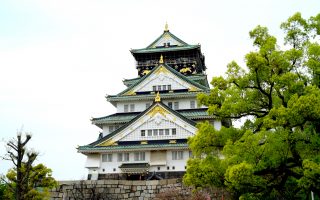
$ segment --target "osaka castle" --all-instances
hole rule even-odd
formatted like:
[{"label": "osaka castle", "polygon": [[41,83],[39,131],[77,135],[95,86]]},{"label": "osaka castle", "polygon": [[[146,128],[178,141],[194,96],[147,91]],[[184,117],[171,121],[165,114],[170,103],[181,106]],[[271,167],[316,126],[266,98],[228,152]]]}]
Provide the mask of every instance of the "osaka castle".
[{"label": "osaka castle", "polygon": [[77,147],[79,152],[87,156],[85,167],[88,169],[88,179],[92,180],[103,179],[122,179],[135,180],[180,178],[185,174],[187,161],[192,155],[187,143],[188,138],[193,136],[197,133],[196,123],[203,121],[208,121],[219,130],[222,122],[207,114],[207,108],[198,105],[196,97],[200,93],[209,93],[209,87],[206,72],[205,58],[201,51],[201,45],[191,45],[180,39],[169,31],[167,24],[164,31],[158,38],[145,48],[130,50],[136,62],[137,77],[123,80],[126,89],[115,95],[109,95],[105,98],[117,109],[116,113],[109,115],[92,119],[93,124],[101,128],[101,132],[97,140],[87,145]]}]

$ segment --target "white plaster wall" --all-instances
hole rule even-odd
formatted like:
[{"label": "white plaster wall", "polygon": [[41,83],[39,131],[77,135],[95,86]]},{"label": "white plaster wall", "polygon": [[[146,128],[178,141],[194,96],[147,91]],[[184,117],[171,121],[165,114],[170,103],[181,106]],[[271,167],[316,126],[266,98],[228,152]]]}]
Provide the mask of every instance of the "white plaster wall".
[{"label": "white plaster wall", "polygon": [[159,75],[153,74],[144,81],[137,87],[137,92],[140,92],[153,91],[153,86],[164,85],[171,85],[171,90],[175,90],[188,89],[191,85],[182,80],[177,78],[177,77],[172,74],[166,74],[160,73]]},{"label": "white plaster wall", "polygon": [[[101,166],[100,167],[97,171],[101,174],[106,173],[121,173],[121,169],[118,167],[120,166],[124,163],[150,163],[150,151],[145,151],[145,161],[134,161],[134,152],[130,152],[129,157],[129,161],[124,162],[118,162],[117,159],[117,153],[112,153],[113,155],[113,161],[111,162],[102,162],[101,158],[103,157],[100,155]],[[161,165],[160,167],[160,171],[181,171],[186,171],[185,167],[188,159],[189,159],[189,151],[187,150],[180,150],[183,151],[183,159],[181,160],[172,160],[172,152],[173,151],[169,150],[165,153],[167,153],[166,158],[167,156],[167,165]],[[149,169],[150,172],[157,171],[159,171],[157,166],[151,166]],[[97,169],[89,169],[89,173],[92,172]],[[114,167],[117,170],[113,171]],[[169,170],[167,168],[167,166],[169,166]],[[174,165],[175,169],[172,168]]]},{"label": "white plaster wall", "polygon": [[[120,140],[121,141],[127,141],[148,140],[152,140],[171,139],[184,139],[194,135],[196,130],[196,128],[177,118],[173,121],[169,119],[166,118],[160,114],[157,114],[152,118],[143,123],[135,129],[134,129]],[[170,135],[165,135],[165,134],[161,136],[158,134],[158,136],[148,136],[147,131],[146,132],[146,136],[141,136],[141,130],[149,130],[152,129],[170,129]],[[176,135],[171,135],[172,128],[176,128]]]},{"label": "white plaster wall", "polygon": [[[131,101],[129,102],[119,102],[117,105],[117,112],[120,113],[124,112],[124,106],[125,104],[130,106],[130,104],[135,104],[135,111],[133,112],[141,112],[145,110],[146,108],[146,103],[150,103],[151,106],[153,102],[154,101]],[[179,109],[190,109],[190,101],[195,101],[195,108],[207,108],[204,106],[198,106],[197,103],[196,97],[192,98],[184,99],[173,99],[165,100],[161,101],[165,104],[168,105],[168,102],[179,102]],[[129,107],[129,111],[130,113],[130,109]]]},{"label": "white plaster wall", "polygon": [[220,130],[222,125],[220,120],[214,120],[212,123],[213,125],[216,130]]},{"label": "white plaster wall", "polygon": [[[129,155],[129,161],[122,162],[118,162],[117,158],[117,154],[119,153],[112,153],[112,162],[102,162],[102,157],[100,154],[101,165],[98,171],[100,172],[98,173],[121,173],[121,169],[118,167],[122,165],[122,163],[149,163],[150,161],[150,151],[145,151],[145,161],[135,161],[134,158],[134,152],[130,152]],[[116,171],[113,171],[113,169],[116,169]],[[102,170],[104,169],[105,171]],[[136,152],[138,152],[137,150]]]},{"label": "white plaster wall", "polygon": [[[186,171],[185,167],[188,159],[189,159],[189,151],[184,150],[183,153],[183,159],[181,160],[173,160],[172,157],[172,151],[170,150],[171,151],[167,151],[167,166],[171,167],[169,168],[171,169],[167,171]],[[172,168],[174,165],[175,169],[173,170]],[[175,149],[174,151],[176,151]],[[178,149],[177,151],[179,151]]]},{"label": "white plaster wall", "polygon": [[129,105],[129,113],[130,111],[130,104],[135,104],[135,111],[133,112],[141,112],[145,110],[146,108],[146,103],[150,103],[151,106],[153,102],[154,101],[128,101],[124,102],[118,102],[117,105],[117,112],[120,113],[124,112],[124,105]]},{"label": "white plaster wall", "polygon": [[91,154],[87,155],[87,157],[85,165],[86,168],[96,168],[100,167],[100,154]]}]

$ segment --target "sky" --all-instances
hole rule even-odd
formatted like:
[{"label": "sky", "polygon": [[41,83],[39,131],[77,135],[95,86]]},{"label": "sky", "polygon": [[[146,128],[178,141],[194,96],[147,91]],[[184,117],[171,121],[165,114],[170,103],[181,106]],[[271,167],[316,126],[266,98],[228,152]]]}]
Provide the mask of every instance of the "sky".
[{"label": "sky", "polygon": [[[121,80],[138,77],[134,60],[129,50],[146,47],[163,33],[166,21],[171,32],[189,44],[201,44],[201,49],[206,57],[207,73],[210,81],[213,76],[219,76],[224,74],[227,64],[234,60],[244,66],[244,55],[253,49],[248,32],[258,25],[268,26],[271,34],[279,38],[279,44],[281,45],[283,34],[279,27],[281,23],[296,12],[301,12],[303,17],[308,18],[319,13],[320,0],[226,0],[222,1],[210,0],[165,0],[159,1],[137,0],[24,0],[0,0],[0,140],[0,157],[5,154],[5,142],[15,137],[18,131],[32,133],[32,138],[27,147],[40,153],[36,163],[43,163],[53,170],[53,176],[58,180],[77,180],[86,178],[88,172],[84,167],[86,156],[77,153],[76,146],[91,143],[97,139],[100,129],[91,124],[90,118],[104,116],[115,113],[116,109],[104,99],[107,94],[117,94],[125,88]],[[9,161],[0,160],[0,174],[5,174],[12,165]]]}]

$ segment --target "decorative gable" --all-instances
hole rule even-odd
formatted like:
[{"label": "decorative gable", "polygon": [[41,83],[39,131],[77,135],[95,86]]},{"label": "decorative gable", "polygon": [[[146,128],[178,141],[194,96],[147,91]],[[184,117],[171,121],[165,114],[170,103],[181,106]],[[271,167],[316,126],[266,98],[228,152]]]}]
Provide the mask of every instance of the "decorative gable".
[{"label": "decorative gable", "polygon": [[177,38],[172,37],[172,35],[168,32],[164,32],[164,33],[159,39],[154,42],[150,48],[164,47],[175,46],[182,46],[185,44],[181,42],[176,39]]},{"label": "decorative gable", "polygon": [[190,91],[199,91],[204,90],[196,84],[193,84],[190,80],[188,81],[182,78],[183,75],[178,76],[177,73],[179,72],[171,72],[175,69],[169,70],[166,66],[162,64],[154,70],[147,76],[128,91],[125,92],[124,95],[132,95],[138,92],[147,92],[154,91],[153,87],[156,86],[158,92],[158,87],[160,86],[161,90],[176,90],[187,89]]},{"label": "decorative gable", "polygon": [[[181,115],[172,110],[161,103],[156,103],[141,116],[129,122],[128,126],[121,130],[117,133],[111,137],[97,144],[97,146],[107,146],[116,144],[119,141],[141,141],[148,140],[177,139],[185,139],[191,136],[193,136],[196,131],[195,124],[181,116]],[[152,130],[152,135],[148,135],[148,130]],[[145,130],[144,131],[145,135],[141,135],[141,131]],[[165,130],[169,130],[169,133]]]}]

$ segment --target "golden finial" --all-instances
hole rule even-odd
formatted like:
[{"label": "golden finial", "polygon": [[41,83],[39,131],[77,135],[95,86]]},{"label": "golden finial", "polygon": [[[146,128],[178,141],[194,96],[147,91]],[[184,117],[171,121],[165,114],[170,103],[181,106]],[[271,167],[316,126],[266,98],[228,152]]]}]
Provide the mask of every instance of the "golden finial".
[{"label": "golden finial", "polygon": [[155,102],[160,102],[161,100],[160,93],[158,92],[155,97]]},{"label": "golden finial", "polygon": [[165,30],[163,31],[167,31],[165,32],[169,31],[168,27],[168,23],[166,22],[165,26]]},{"label": "golden finial", "polygon": [[159,63],[162,64],[164,63],[163,57],[162,53],[160,57]]}]

